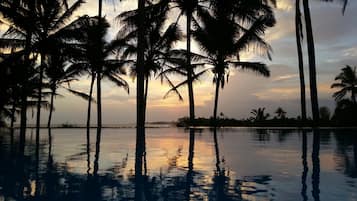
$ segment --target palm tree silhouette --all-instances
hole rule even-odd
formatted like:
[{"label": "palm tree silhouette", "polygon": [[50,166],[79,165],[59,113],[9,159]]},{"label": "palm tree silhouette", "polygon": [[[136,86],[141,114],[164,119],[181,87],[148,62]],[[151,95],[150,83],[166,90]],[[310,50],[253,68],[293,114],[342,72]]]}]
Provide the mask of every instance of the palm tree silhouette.
[{"label": "palm tree silhouette", "polygon": [[48,62],[49,66],[45,70],[46,75],[48,79],[48,84],[51,91],[50,100],[50,104],[48,121],[47,126],[49,129],[51,126],[52,115],[54,108],[54,98],[58,95],[57,92],[58,88],[62,88],[67,90],[69,92],[86,100],[89,100],[90,98],[87,94],[71,89],[70,84],[73,81],[77,81],[76,77],[78,76],[79,70],[80,69],[74,68],[67,68],[69,64],[65,61],[69,59],[68,58],[60,55],[52,55],[48,57]]},{"label": "palm tree silhouette", "polygon": [[265,113],[265,108],[256,108],[258,109],[253,109],[251,112],[251,114],[254,116],[250,118],[250,120],[257,121],[262,121],[267,120],[270,115],[268,114],[270,113]]},{"label": "palm tree silhouette", "polygon": [[41,59],[38,72],[39,72],[38,95],[38,99],[36,121],[36,134],[37,142],[39,139],[39,131],[41,115],[42,89],[43,88],[44,70],[48,67],[47,62],[49,53],[55,49],[60,48],[65,45],[62,43],[65,36],[61,35],[61,30],[65,29],[74,12],[78,10],[79,8],[84,2],[83,0],[77,0],[67,9],[65,3],[64,5],[63,0],[55,0],[53,1],[37,1],[35,8],[32,12],[34,12],[36,25],[37,25],[34,33],[34,51],[39,53]]},{"label": "palm tree silhouette", "polygon": [[337,101],[341,101],[349,92],[351,95],[351,101],[355,104],[356,104],[357,84],[357,76],[356,67],[352,67],[348,65],[346,67],[341,69],[341,73],[334,78],[336,82],[331,85],[331,88],[336,88],[340,89],[340,90],[334,93],[333,96],[336,100]]},{"label": "palm tree silhouette", "polygon": [[[31,91],[28,87],[28,80],[32,77],[31,73],[33,64],[31,60],[31,53],[33,46],[33,34],[35,31],[35,25],[34,27],[36,17],[32,11],[35,9],[35,1],[13,1],[5,0],[0,2],[0,11],[2,14],[3,19],[0,21],[4,24],[8,25],[8,28],[4,35],[5,37],[9,36],[8,38],[2,39],[2,43],[4,43],[10,47],[22,48],[20,52],[11,58],[18,59],[24,62],[20,65],[24,67],[23,74],[23,78],[20,83],[21,87],[21,107],[20,130],[20,145],[23,145],[25,143],[25,139],[27,120],[27,111],[28,103],[27,101],[30,90]],[[13,36],[17,36],[14,40]]]},{"label": "palm tree silhouette", "polygon": [[[232,20],[232,14],[229,14],[229,6],[225,5],[224,6],[217,2],[217,4],[212,12],[205,11],[201,11],[202,21],[200,24],[196,24],[196,30],[192,33],[201,46],[202,50],[207,53],[207,59],[212,67],[212,71],[215,75],[213,80],[216,85],[213,118],[216,123],[217,115],[219,90],[221,86],[223,88],[225,83],[229,76],[229,68],[231,67],[254,71],[261,75],[268,77],[270,74],[268,69],[264,64],[257,62],[241,62],[238,55],[236,59],[232,58],[237,55],[249,46],[253,44],[265,51],[269,56],[270,52],[270,47],[261,37],[265,29],[274,25],[275,21],[274,17],[270,15],[262,15],[258,17],[250,23],[250,27],[242,30],[242,26]],[[223,32],[218,30],[226,30]]]},{"label": "palm tree silhouette", "polygon": [[309,71],[310,83],[310,92],[312,111],[313,119],[315,123],[318,122],[319,118],[319,109],[318,100],[316,70],[316,65],[315,50],[313,32],[312,28],[311,15],[309,5],[309,0],[303,0],[303,7],[305,20],[306,32],[307,43],[308,51]]},{"label": "palm tree silhouette", "polygon": [[280,107],[279,106],[275,112],[277,114],[277,118],[281,119],[285,119],[286,117],[286,111],[285,111]]},{"label": "palm tree silhouette", "polygon": [[[188,74],[186,66],[187,63],[186,58],[187,54],[186,50],[179,49],[175,49],[168,52],[166,60],[169,65],[167,65],[163,68],[159,75],[162,81],[167,81],[167,82],[171,88],[167,91],[163,98],[169,97],[171,93],[175,93],[182,102],[183,98],[179,90],[190,82],[194,83],[200,80],[200,78],[204,76],[210,69],[204,67],[208,61],[206,56],[191,52],[190,58],[191,60],[190,65],[193,71],[191,82],[187,78]],[[177,84],[170,80],[170,74],[177,75],[185,77],[186,79],[182,81]],[[195,125],[191,121],[191,125]],[[196,70],[201,69],[203,70]]]},{"label": "palm tree silhouette", "polygon": [[[167,12],[167,4],[163,3],[159,3],[148,6],[145,13],[146,24],[145,28],[146,36],[145,34],[144,53],[144,73],[145,77],[144,104],[144,113],[146,113],[146,109],[148,93],[149,81],[150,77],[158,75],[161,76],[159,73],[162,69],[170,64],[172,59],[168,54],[174,45],[182,36],[181,30],[179,28],[176,23],[166,24]],[[136,25],[137,17],[137,10],[133,10],[121,14],[119,17],[125,24],[119,32],[118,36],[122,42],[122,56],[126,59],[126,63],[132,66],[131,76],[135,78],[137,74],[137,67],[136,62],[133,62],[133,57],[135,57],[137,53],[137,41],[136,34],[138,30]]]},{"label": "palm tree silhouette", "polygon": [[[309,4],[309,0],[302,0],[305,20],[306,35],[307,41],[308,54],[309,66],[310,88],[311,103],[312,109],[313,120],[318,123],[319,117],[319,112],[318,95],[317,88],[316,67],[315,48],[314,43],[313,30],[312,26],[310,8]],[[345,11],[348,1],[349,0],[341,0],[343,3],[343,12]],[[322,1],[326,1],[328,0],[324,0]]]},{"label": "palm tree silhouette", "polygon": [[194,14],[197,10],[201,9],[202,5],[200,5],[206,1],[192,0],[172,0],[173,4],[174,2],[174,7],[178,7],[179,8],[181,12],[178,17],[177,22],[181,16],[184,15],[186,16],[186,65],[185,63],[186,70],[187,82],[189,101],[189,115],[191,124],[194,121],[195,117],[195,107],[194,96],[193,85],[194,77],[193,79],[194,73],[194,69],[191,65],[191,49],[192,21],[197,19],[192,18]]},{"label": "palm tree silhouette", "polygon": [[[80,36],[83,36],[79,41],[80,50],[72,65],[69,68],[78,70],[83,73],[89,73],[91,77],[91,82],[88,100],[87,123],[87,144],[90,144],[90,131],[89,133],[90,123],[91,103],[93,100],[92,95],[95,78],[98,74],[97,68],[101,68],[100,73],[100,82],[104,77],[116,85],[125,89],[129,94],[129,88],[128,83],[119,76],[126,73],[124,66],[125,62],[124,62],[113,57],[115,52],[121,46],[121,41],[119,40],[106,41],[105,38],[110,24],[103,18],[100,19],[97,17],[82,16],[72,24],[71,31],[78,32],[79,28],[81,31]],[[97,132],[97,137],[96,141],[99,147],[101,135],[101,121],[98,119]],[[97,104],[101,104],[101,100],[97,100]],[[96,113],[101,113],[100,108]],[[97,87],[97,96],[99,92]],[[97,98],[101,98],[100,94]]]},{"label": "palm tree silhouette", "polygon": [[136,103],[137,107],[136,132],[136,136],[135,169],[135,188],[136,186],[135,195],[135,200],[140,201],[144,200],[143,193],[142,177],[143,159],[142,161],[145,151],[145,112],[144,89],[144,84],[145,76],[144,72],[145,52],[145,9],[146,5],[145,4],[145,0],[138,0],[138,21],[137,28],[138,26],[137,39],[138,48],[137,55],[137,84],[136,88],[137,90]]},{"label": "palm tree silhouette", "polygon": [[300,91],[301,111],[301,116],[303,121],[307,120],[306,119],[306,93],[305,86],[304,67],[302,49],[302,45],[301,45],[303,37],[303,29],[301,15],[300,4],[300,0],[296,0],[295,5],[296,8],[295,13],[295,21],[296,41],[297,45],[298,61],[299,72],[300,84]]}]

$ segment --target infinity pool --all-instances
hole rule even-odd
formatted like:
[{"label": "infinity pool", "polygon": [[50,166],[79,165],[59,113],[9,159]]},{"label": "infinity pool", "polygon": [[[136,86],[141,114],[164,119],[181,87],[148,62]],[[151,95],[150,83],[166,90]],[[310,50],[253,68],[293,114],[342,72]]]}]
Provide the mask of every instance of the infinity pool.
[{"label": "infinity pool", "polygon": [[[145,200],[217,200],[221,201],[230,200],[271,200],[286,201],[293,200],[352,201],[357,200],[357,131],[344,129],[327,129],[315,130],[232,128],[220,129],[215,131],[208,129],[197,129],[191,133],[183,129],[173,127],[171,128],[148,128],[146,132],[146,154],[143,171],[144,177],[142,194]],[[34,130],[28,130],[24,151],[20,152],[17,131],[12,141],[9,132],[0,131],[0,201],[11,200],[44,200],[48,201],[79,200],[135,200],[137,193],[135,174],[135,129],[103,129],[100,147],[96,146],[96,132],[93,128],[90,136],[91,146],[87,146],[86,129],[51,129],[52,140],[49,144],[48,129],[41,129],[40,143],[37,147]]]}]

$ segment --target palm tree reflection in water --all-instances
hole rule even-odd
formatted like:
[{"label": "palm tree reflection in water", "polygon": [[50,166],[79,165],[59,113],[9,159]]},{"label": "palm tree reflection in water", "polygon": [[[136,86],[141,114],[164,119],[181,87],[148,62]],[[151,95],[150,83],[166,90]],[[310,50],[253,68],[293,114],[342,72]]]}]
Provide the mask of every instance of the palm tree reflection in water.
[{"label": "palm tree reflection in water", "polygon": [[[106,200],[174,200],[237,200],[263,200],[270,199],[279,200],[285,197],[284,187],[276,183],[281,181],[276,174],[272,183],[272,176],[265,174],[256,175],[242,172],[247,172],[246,165],[241,163],[233,169],[229,166],[244,159],[244,155],[239,155],[235,158],[223,157],[230,152],[229,145],[230,136],[228,131],[223,129],[214,129],[209,133],[191,129],[183,139],[187,142],[187,147],[179,145],[179,151],[169,158],[168,163],[157,167],[154,161],[161,158],[160,154],[152,149],[148,150],[147,167],[147,173],[142,167],[142,172],[133,172],[134,162],[144,164],[144,157],[134,158],[129,150],[121,162],[117,154],[123,154],[122,150],[118,152],[112,151],[108,153],[108,143],[101,144],[101,152],[95,151],[97,156],[101,155],[101,159],[93,157],[95,167],[92,171],[88,171],[88,153],[85,146],[78,152],[72,155],[63,155],[61,143],[64,138],[53,129],[48,131],[50,138],[38,144],[35,143],[35,134],[33,139],[27,138],[25,152],[18,148],[19,139],[15,138],[13,144],[5,144],[11,142],[11,135],[0,136],[0,158],[2,162],[0,168],[0,199],[9,200],[44,200],[53,201],[66,200],[70,201],[79,200],[99,201]],[[295,189],[288,189],[290,193],[300,194],[302,200],[321,200],[320,185],[320,171],[324,169],[320,168],[320,143],[325,132],[302,130],[300,154],[296,159],[302,163],[301,177],[297,181],[302,184]],[[344,131],[333,131],[329,141],[324,142],[324,147],[330,144],[336,139],[337,146],[332,145],[332,149],[336,151],[335,155],[336,163],[341,175],[350,179],[356,178],[357,141],[352,132]],[[270,129],[263,135],[271,135],[270,140],[260,142],[252,132],[252,141],[265,147],[271,143],[278,143],[284,146],[289,144],[294,139],[294,135],[285,135],[284,140],[279,141],[279,133]],[[202,145],[208,142],[205,134],[209,134],[211,145],[212,154],[202,152]],[[108,166],[108,155],[118,158],[116,162]],[[308,163],[309,153],[312,158],[311,174],[308,170]],[[206,159],[213,159],[209,167],[204,167]],[[309,138],[311,137],[312,152],[308,151]],[[348,188],[354,188],[352,183],[348,183]],[[151,136],[148,144],[153,147]],[[77,164],[83,164],[83,169],[79,168]],[[82,135],[85,139],[85,130]],[[239,169],[243,171],[232,171]],[[92,160],[90,165],[94,165]]]},{"label": "palm tree reflection in water", "polygon": [[320,161],[319,157],[320,151],[320,131],[317,129],[313,129],[313,141],[312,160],[313,171],[312,174],[312,195],[315,201],[319,201],[320,199],[320,187],[319,189],[320,181]]},{"label": "palm tree reflection in water", "polygon": [[307,154],[307,134],[306,130],[302,130],[302,160],[303,170],[301,179],[302,187],[301,194],[304,201],[306,201],[308,200],[307,193],[307,186],[306,182],[308,171]]}]

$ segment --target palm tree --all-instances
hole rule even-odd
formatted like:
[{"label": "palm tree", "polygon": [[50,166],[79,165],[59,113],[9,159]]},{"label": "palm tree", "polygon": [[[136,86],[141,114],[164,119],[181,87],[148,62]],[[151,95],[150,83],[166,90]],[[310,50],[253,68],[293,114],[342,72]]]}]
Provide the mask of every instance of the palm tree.
[{"label": "palm tree", "polygon": [[[68,63],[66,63],[67,58],[60,55],[52,55],[47,59],[49,60],[48,65],[49,63],[49,67],[44,70],[46,70],[45,72],[49,82],[48,84],[51,91],[50,100],[50,104],[48,121],[47,126],[49,129],[51,126],[52,115],[54,108],[54,98],[58,95],[57,92],[58,88],[62,88],[75,95],[85,99],[89,101],[90,97],[87,94],[74,90],[70,88],[70,82],[77,80],[76,77],[77,77],[79,72],[77,71],[80,69],[74,68],[66,68],[68,67]],[[63,85],[66,84],[67,86]]]},{"label": "palm tree", "polygon": [[301,43],[303,38],[303,31],[301,15],[300,4],[300,0],[296,0],[295,6],[296,6],[295,17],[295,21],[296,41],[297,45],[298,61],[299,70],[300,84],[300,91],[301,111],[301,116],[303,121],[307,120],[306,119],[306,97],[305,86],[304,69],[302,47]]},{"label": "palm tree", "polygon": [[279,106],[275,112],[277,114],[277,118],[280,119],[285,119],[286,117],[286,111],[285,111],[280,107]]},{"label": "palm tree", "polygon": [[[232,20],[232,16],[225,9],[228,7],[223,7],[218,3],[213,12],[214,16],[207,11],[201,12],[202,24],[196,25],[196,29],[193,34],[194,36],[201,46],[202,50],[208,55],[207,59],[212,67],[212,71],[215,75],[213,80],[216,85],[213,118],[214,122],[216,122],[218,105],[219,89],[224,87],[224,85],[229,76],[229,67],[240,68],[246,70],[251,70],[266,77],[270,75],[269,71],[264,64],[257,62],[241,62],[238,55],[241,51],[245,50],[248,46],[253,44],[265,51],[269,54],[271,47],[260,37],[268,26],[274,26],[275,20],[272,16],[266,15],[260,16],[253,21],[248,28],[244,28]],[[232,58],[237,55],[236,59]],[[225,30],[225,32],[217,30]]]},{"label": "palm tree", "polygon": [[356,104],[357,84],[357,76],[356,67],[352,67],[348,65],[344,68],[342,68],[341,73],[334,78],[336,82],[331,85],[331,88],[336,88],[340,89],[340,90],[334,93],[333,96],[336,100],[337,101],[341,101],[349,92],[350,94],[350,98],[353,103]]},{"label": "palm tree", "polygon": [[137,38],[138,44],[137,59],[137,94],[136,98],[137,106],[136,134],[135,172],[135,182],[136,186],[135,195],[135,200],[139,201],[144,200],[143,191],[142,178],[143,158],[145,151],[145,114],[144,91],[144,84],[145,76],[144,72],[145,50],[145,9],[146,5],[145,4],[145,0],[138,0],[138,31],[137,35],[138,39]]},{"label": "palm tree", "polygon": [[[319,118],[319,114],[318,93],[317,88],[316,67],[316,63],[315,52],[314,41],[310,9],[309,4],[309,0],[302,0],[305,20],[306,35],[307,39],[308,54],[309,66],[310,88],[310,93],[312,110],[313,120],[318,123]],[[343,12],[345,11],[348,1],[349,0],[341,0],[343,3]],[[326,0],[321,0],[324,1],[328,1]]]},{"label": "palm tree", "polygon": [[[170,56],[170,51],[174,45],[182,36],[181,31],[176,23],[172,23],[167,26],[166,24],[167,14],[167,4],[163,3],[158,3],[149,6],[146,8],[145,17],[147,24],[145,28],[144,61],[144,68],[145,84],[144,95],[144,113],[146,113],[146,109],[148,93],[149,81],[150,77],[157,75],[167,66],[169,67],[172,59]],[[129,65],[133,65],[131,74],[134,79],[137,74],[137,64],[131,60],[135,57],[138,49],[136,33],[138,32],[136,20],[137,20],[137,10],[125,12],[118,16],[124,23],[124,25],[117,35],[122,41],[122,47],[120,51]]]},{"label": "palm tree", "polygon": [[[24,69],[22,74],[23,76],[20,84],[21,86],[21,107],[20,130],[20,146],[22,150],[25,140],[26,129],[27,119],[27,105],[28,94],[30,90],[28,88],[28,81],[32,75],[30,73],[32,65],[30,54],[31,56],[31,50],[33,45],[32,40],[35,29],[35,17],[33,11],[35,6],[34,1],[13,1],[5,0],[0,2],[0,11],[2,15],[1,23],[6,25],[9,27],[3,36],[9,36],[8,38],[2,39],[2,46],[5,41],[5,46],[14,46],[17,48],[21,48],[21,51],[12,58],[23,61],[22,65]],[[13,40],[13,35],[17,37]]]},{"label": "palm tree", "polygon": [[309,0],[302,0],[303,2],[303,7],[305,20],[306,32],[307,41],[308,53],[309,66],[310,88],[310,96],[311,100],[312,112],[314,122],[318,122],[319,118],[319,114],[318,95],[317,90],[316,69],[316,65],[315,50],[313,34],[311,18],[310,10],[309,5]]},{"label": "palm tree", "polygon": [[[105,39],[109,26],[109,23],[103,18],[100,19],[97,17],[82,16],[71,25],[71,31],[77,32],[81,30],[80,36],[82,37],[79,41],[80,51],[69,68],[78,70],[82,73],[89,73],[91,77],[90,91],[88,100],[87,123],[87,143],[89,143],[90,139],[89,131],[90,121],[91,103],[93,100],[92,96],[94,81],[98,73],[98,68],[101,68],[100,73],[100,82],[104,77],[118,86],[123,88],[129,93],[129,87],[126,81],[119,76],[126,73],[123,67],[125,63],[112,57],[121,44],[121,41],[117,40],[113,40],[108,42]],[[97,131],[97,142],[100,142],[100,135],[101,127]],[[101,126],[101,121],[98,120],[97,128]],[[101,100],[97,100],[97,104],[101,104]],[[101,113],[100,106],[98,111],[96,112]],[[102,98],[100,96],[96,98]]]},{"label": "palm tree", "polygon": [[194,13],[198,10],[201,9],[201,4],[206,1],[192,0],[172,0],[173,4],[174,2],[174,7],[178,7],[181,11],[181,12],[178,17],[177,22],[181,16],[184,15],[186,16],[186,65],[185,63],[186,70],[187,82],[189,101],[189,113],[190,121],[192,124],[195,118],[195,104],[194,99],[193,82],[194,70],[192,66],[191,65],[191,43],[192,27],[191,25],[194,18],[193,17]]},{"label": "palm tree", "polygon": [[258,121],[262,121],[267,120],[270,115],[268,114],[270,113],[265,113],[265,108],[256,108],[258,109],[253,109],[251,112],[251,114],[254,116],[249,119],[251,120]]},{"label": "palm tree", "polygon": [[[206,74],[209,70],[208,68],[204,68],[205,64],[208,63],[206,56],[191,52],[190,58],[191,60],[190,65],[193,71],[192,79],[191,81],[187,80],[188,70],[186,67],[187,62],[186,60],[187,53],[186,55],[186,50],[176,49],[168,52],[166,59],[170,65],[165,66],[162,70],[159,75],[162,81],[166,81],[171,88],[165,93],[164,98],[170,97],[168,96],[172,93],[177,95],[180,101],[184,99],[179,91],[179,89],[187,85],[190,81],[193,84]],[[181,76],[187,78],[182,81],[177,84],[173,83],[170,79],[170,74]],[[191,126],[195,124],[191,122]],[[203,70],[196,70],[201,69]]]}]

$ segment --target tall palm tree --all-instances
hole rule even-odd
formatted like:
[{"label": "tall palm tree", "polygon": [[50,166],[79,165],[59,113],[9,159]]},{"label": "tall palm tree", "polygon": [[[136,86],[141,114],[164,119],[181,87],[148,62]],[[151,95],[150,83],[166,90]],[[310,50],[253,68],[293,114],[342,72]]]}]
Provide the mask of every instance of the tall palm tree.
[{"label": "tall palm tree", "polygon": [[192,22],[194,18],[193,17],[194,13],[199,9],[200,9],[201,5],[199,5],[206,1],[192,0],[172,0],[173,4],[174,2],[174,7],[178,7],[181,11],[181,12],[178,17],[178,19],[183,15],[187,16],[186,17],[186,66],[185,64],[186,70],[187,82],[189,101],[189,115],[191,124],[192,124],[195,118],[195,106],[194,97],[193,84],[194,78],[193,80],[194,71],[192,66],[191,65],[191,48]]},{"label": "tall palm tree", "polygon": [[[23,63],[22,65],[24,69],[23,74],[23,78],[21,81],[21,107],[20,130],[20,147],[23,152],[23,146],[25,142],[25,138],[27,121],[27,110],[28,102],[27,102],[29,90],[28,87],[28,81],[31,77],[30,71],[32,70],[31,54],[33,43],[33,34],[35,30],[35,16],[33,12],[35,6],[34,1],[15,1],[5,0],[0,2],[0,11],[2,15],[1,23],[6,25],[9,27],[3,36],[17,37],[15,39],[11,38],[5,38],[7,39],[5,44],[16,45],[16,47],[23,49],[19,53],[17,59],[22,59]],[[1,43],[4,43],[3,39]]]},{"label": "tall palm tree", "polygon": [[[158,74],[166,67],[170,67],[170,64],[173,63],[174,58],[172,58],[170,54],[172,48],[175,44],[182,36],[181,31],[176,23],[166,24],[167,16],[167,4],[155,4],[145,8],[149,11],[145,13],[145,18],[147,22],[145,39],[144,62],[145,87],[144,94],[144,111],[146,114],[146,109],[148,93],[149,79],[153,76],[157,75],[161,77],[162,73]],[[124,13],[120,16],[124,22],[126,22],[121,31],[119,31],[118,36],[123,42],[122,49],[122,55],[126,60],[129,65],[133,65],[131,74],[133,78],[137,75],[136,69],[137,65],[131,59],[137,55],[137,39],[136,37],[137,29],[136,25],[132,31],[129,25],[136,22],[130,22],[137,19],[137,15],[131,15],[138,12],[135,10]]]},{"label": "tall palm tree", "polygon": [[301,111],[301,116],[303,121],[307,120],[306,119],[306,96],[305,85],[304,68],[304,64],[302,51],[302,47],[301,43],[303,38],[303,29],[301,15],[300,4],[300,0],[296,0],[295,4],[296,8],[295,13],[295,21],[296,41],[297,45],[298,61],[299,72],[300,84],[300,91]]},{"label": "tall palm tree", "polygon": [[[317,87],[316,68],[316,64],[315,51],[314,40],[312,24],[311,19],[311,15],[309,3],[309,0],[302,0],[303,4],[304,15],[305,21],[306,34],[307,42],[308,54],[309,66],[310,88],[310,94],[312,110],[313,120],[318,123],[319,117],[319,113],[318,94]],[[343,12],[345,11],[348,1],[349,0],[339,0],[343,2]],[[324,1],[329,1],[327,0],[321,0]]]},{"label": "tall palm tree", "polygon": [[303,2],[303,7],[305,20],[306,32],[307,43],[308,51],[309,69],[310,85],[310,95],[312,110],[313,119],[315,123],[318,122],[319,118],[319,112],[318,97],[317,86],[316,69],[316,65],[315,50],[313,32],[312,28],[311,15],[309,5],[309,0],[302,0]]},{"label": "tall palm tree", "polygon": [[51,1],[41,0],[36,2],[35,9],[31,11],[34,12],[36,25],[36,29],[34,33],[34,38],[35,42],[34,47],[34,51],[40,54],[41,58],[39,68],[38,99],[36,121],[36,136],[37,142],[39,139],[39,131],[41,116],[41,104],[43,95],[42,93],[44,74],[44,70],[48,67],[47,62],[48,56],[51,51],[55,48],[60,48],[62,45],[63,39],[60,34],[62,29],[66,28],[66,27],[74,12],[78,10],[79,8],[84,2],[83,0],[76,0],[68,9],[63,0],[57,0]]},{"label": "tall palm tree", "polygon": [[340,89],[340,90],[334,93],[333,96],[336,100],[337,101],[341,101],[349,92],[351,97],[350,96],[351,100],[354,104],[356,104],[357,84],[357,74],[356,67],[352,67],[348,65],[344,68],[342,68],[341,73],[334,78],[336,82],[331,85],[331,88],[336,88]]},{"label": "tall palm tree", "polygon": [[143,193],[142,177],[143,159],[144,154],[145,150],[145,118],[144,87],[145,73],[144,75],[145,45],[145,12],[145,0],[138,0],[138,31],[137,35],[138,39],[137,38],[138,43],[137,60],[137,84],[136,88],[137,92],[136,100],[137,104],[136,134],[135,172],[136,177],[135,178],[136,189],[135,192],[135,200],[139,201],[144,200]]},{"label": "tall palm tree", "polygon": [[[90,92],[89,92],[87,120],[87,140],[89,140],[89,129],[91,106],[92,96],[94,81],[98,72],[98,68],[100,68],[100,79],[101,81],[104,77],[118,86],[123,88],[129,93],[129,88],[127,82],[119,76],[126,73],[123,67],[125,63],[112,57],[121,44],[119,40],[106,41],[105,37],[108,31],[109,23],[103,18],[100,19],[97,17],[82,16],[72,24],[71,30],[75,32],[81,31],[79,35],[83,37],[79,41],[80,50],[78,53],[77,58],[74,58],[73,64],[68,68],[79,69],[83,73],[89,73],[91,77]],[[101,127],[99,120],[97,127]],[[97,100],[98,105],[100,101],[102,100]],[[99,114],[102,111],[98,110]],[[100,128],[97,133],[100,133]],[[101,98],[100,96],[96,98]]]},{"label": "tall palm tree", "polygon": [[89,101],[90,97],[87,94],[71,89],[70,84],[73,81],[77,80],[76,77],[77,77],[79,72],[77,71],[80,69],[74,68],[66,68],[68,67],[68,63],[66,63],[67,57],[63,57],[62,55],[52,55],[47,59],[49,60],[48,65],[49,63],[49,67],[45,69],[46,71],[45,72],[48,79],[48,84],[51,91],[50,100],[50,104],[48,121],[47,126],[49,129],[51,126],[52,115],[54,108],[54,98],[58,95],[57,92],[58,88],[62,88],[75,95],[85,99]]},{"label": "tall palm tree", "polygon": [[[196,39],[200,44],[203,51],[206,52],[209,63],[212,67],[212,71],[214,74],[214,82],[216,86],[215,93],[213,119],[215,123],[217,118],[219,90],[221,86],[223,88],[225,83],[229,76],[229,67],[240,68],[246,70],[250,70],[266,77],[270,75],[269,71],[264,64],[257,62],[241,62],[238,55],[242,51],[246,49],[249,45],[254,44],[269,54],[270,50],[270,46],[260,37],[266,28],[274,25],[275,19],[270,16],[263,15],[259,17],[250,24],[250,27],[241,29],[243,27],[232,20],[232,15],[227,13],[226,7],[219,7],[222,5],[218,4],[213,12],[214,16],[207,11],[201,13],[202,22],[200,25],[196,25],[196,29],[193,34]],[[225,30],[224,32],[217,30]],[[236,60],[233,56],[237,56]]]}]

